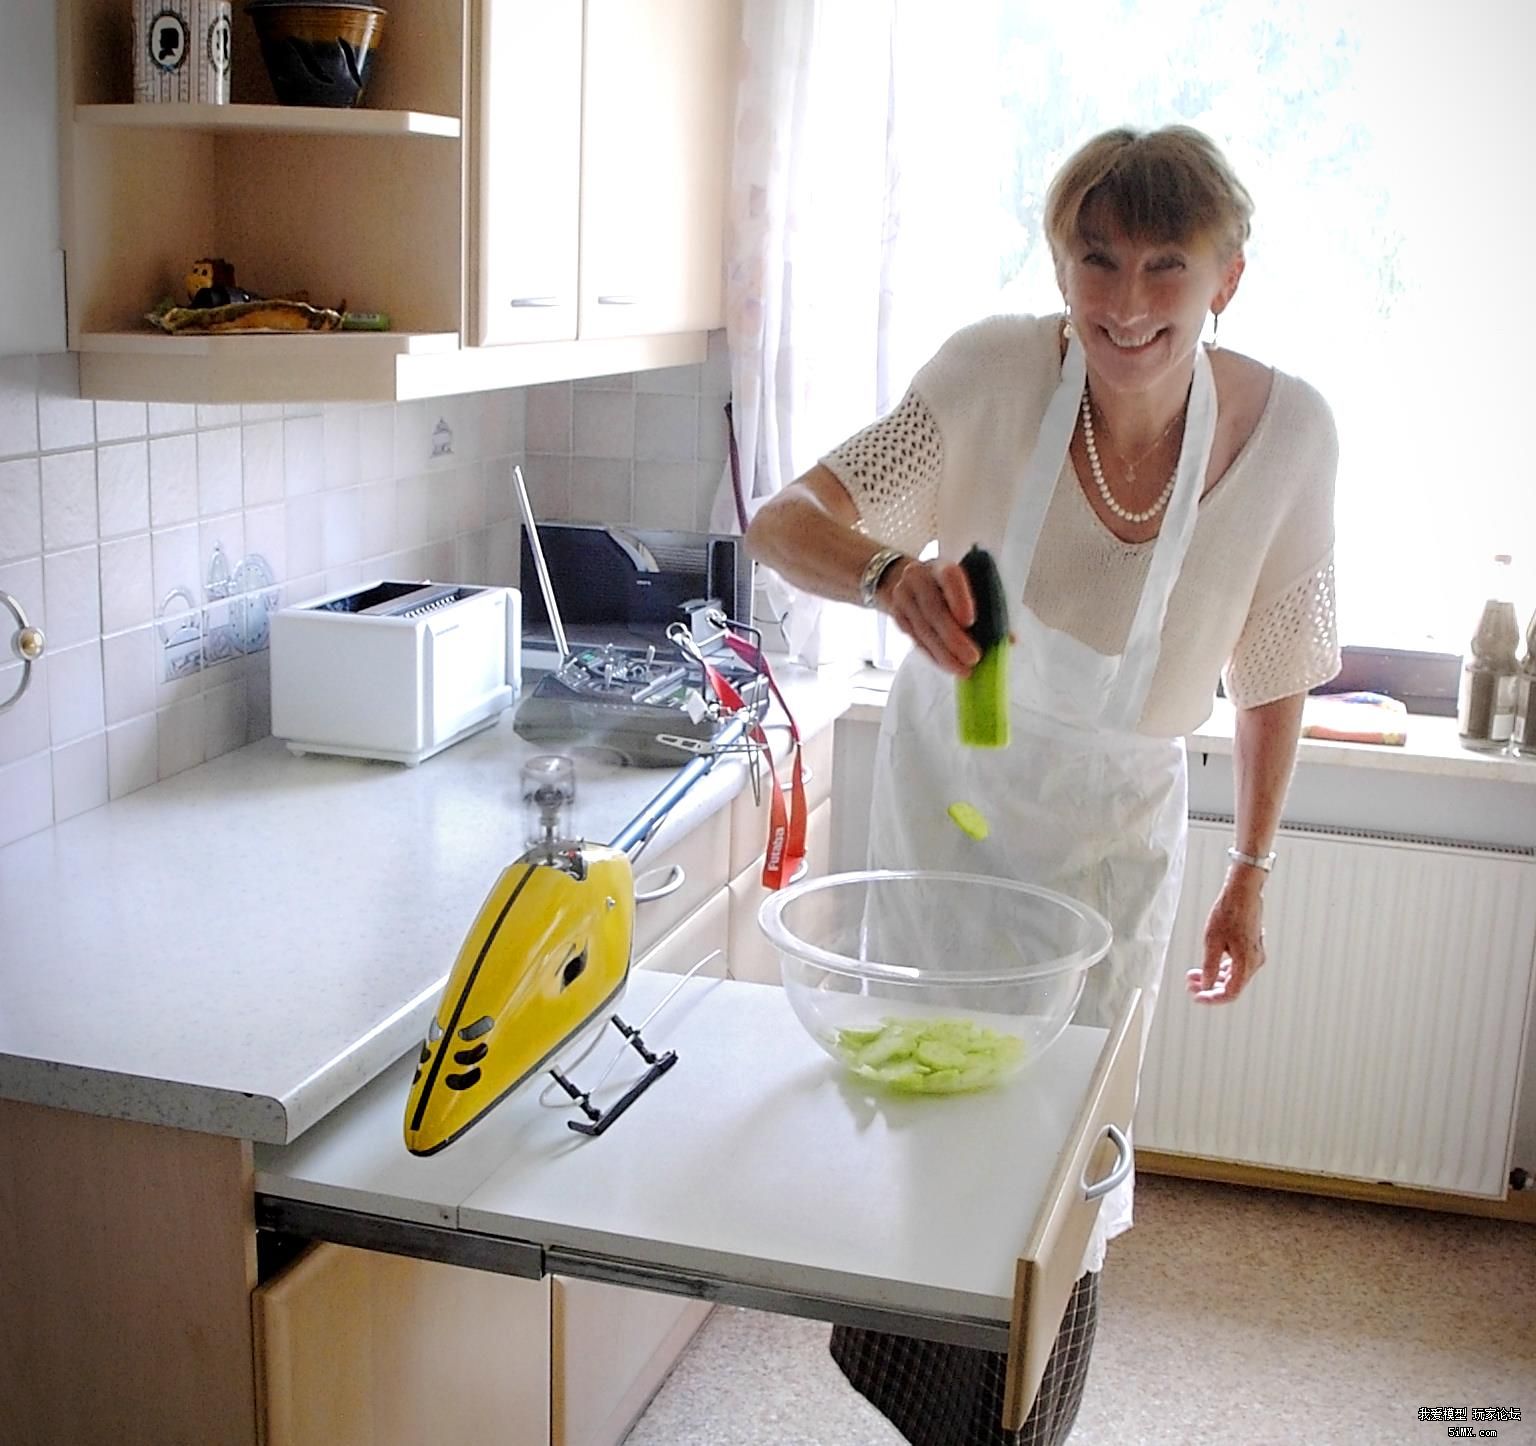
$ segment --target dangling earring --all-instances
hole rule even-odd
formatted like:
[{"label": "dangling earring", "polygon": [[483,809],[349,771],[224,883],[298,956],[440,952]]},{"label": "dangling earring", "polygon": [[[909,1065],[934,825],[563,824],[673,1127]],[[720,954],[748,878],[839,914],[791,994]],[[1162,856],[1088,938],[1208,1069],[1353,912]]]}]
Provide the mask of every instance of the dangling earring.
[{"label": "dangling earring", "polygon": [[1062,330],[1062,336],[1064,341],[1070,340],[1074,334],[1070,303],[1064,300],[1064,318]]},{"label": "dangling earring", "polygon": [[1212,313],[1213,321],[1213,329],[1212,336],[1209,346],[1211,350],[1219,349],[1219,327],[1220,311],[1213,309]]}]

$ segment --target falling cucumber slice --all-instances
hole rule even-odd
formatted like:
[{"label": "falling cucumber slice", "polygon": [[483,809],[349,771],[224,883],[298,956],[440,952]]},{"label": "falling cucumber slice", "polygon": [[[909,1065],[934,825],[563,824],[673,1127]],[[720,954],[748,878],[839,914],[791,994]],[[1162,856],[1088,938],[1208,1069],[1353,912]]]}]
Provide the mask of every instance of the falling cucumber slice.
[{"label": "falling cucumber slice", "polygon": [[949,817],[966,835],[975,840],[985,840],[989,835],[989,824],[985,817],[979,810],[969,803],[957,801],[949,806],[947,812]]},{"label": "falling cucumber slice", "polygon": [[835,1049],[859,1078],[902,1093],[923,1094],[964,1093],[989,1087],[1011,1072],[1024,1058],[1024,1043],[1017,1037],[989,1029],[962,1018],[940,1018],[924,1020],[890,1018],[877,1027],[843,1028],[835,1037]]}]

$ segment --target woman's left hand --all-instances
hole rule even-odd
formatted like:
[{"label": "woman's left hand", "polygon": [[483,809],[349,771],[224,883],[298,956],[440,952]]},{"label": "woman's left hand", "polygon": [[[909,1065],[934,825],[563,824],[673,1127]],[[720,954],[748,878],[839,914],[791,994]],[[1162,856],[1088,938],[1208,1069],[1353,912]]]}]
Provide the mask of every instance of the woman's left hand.
[{"label": "woman's left hand", "polygon": [[1262,924],[1262,889],[1264,873],[1241,866],[1231,872],[1208,917],[1204,939],[1205,949],[1203,967],[1186,972],[1186,989],[1197,1003],[1222,1004],[1235,1001],[1265,961],[1265,945]]}]

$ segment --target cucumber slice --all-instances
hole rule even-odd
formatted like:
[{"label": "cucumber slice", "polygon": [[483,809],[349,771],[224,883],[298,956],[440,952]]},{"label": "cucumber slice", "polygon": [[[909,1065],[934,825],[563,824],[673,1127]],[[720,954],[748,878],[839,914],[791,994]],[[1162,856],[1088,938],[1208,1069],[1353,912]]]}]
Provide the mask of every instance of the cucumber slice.
[{"label": "cucumber slice", "polygon": [[961,1017],[924,1020],[891,1018],[884,1021],[878,1029],[867,1027],[843,1029],[835,1037],[835,1048],[858,1077],[906,1094],[952,1094],[987,1088],[1008,1074],[1024,1058],[1024,1044],[1019,1038],[978,1025]]},{"label": "cucumber slice", "polygon": [[971,804],[957,801],[949,806],[947,813],[951,820],[965,833],[971,838],[979,841],[984,840],[989,836],[989,825],[984,815]]}]

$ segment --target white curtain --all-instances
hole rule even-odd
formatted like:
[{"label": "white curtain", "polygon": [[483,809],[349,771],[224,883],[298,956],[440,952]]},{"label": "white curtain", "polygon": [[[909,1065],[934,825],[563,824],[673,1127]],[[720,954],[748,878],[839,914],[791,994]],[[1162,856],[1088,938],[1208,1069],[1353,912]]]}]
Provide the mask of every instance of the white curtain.
[{"label": "white curtain", "polygon": [[[748,518],[765,499],[813,465],[822,453],[893,405],[885,367],[888,271],[895,220],[890,139],[893,0],[745,0],[726,247],[726,322],[741,489]],[[867,619],[855,609],[823,606],[771,576],[765,579],[769,614],[780,619],[790,650],[813,664],[857,651]],[[717,530],[737,530],[738,510],[727,470],[711,519]]]}]

